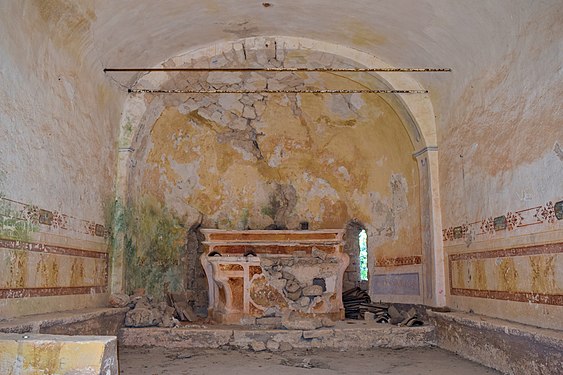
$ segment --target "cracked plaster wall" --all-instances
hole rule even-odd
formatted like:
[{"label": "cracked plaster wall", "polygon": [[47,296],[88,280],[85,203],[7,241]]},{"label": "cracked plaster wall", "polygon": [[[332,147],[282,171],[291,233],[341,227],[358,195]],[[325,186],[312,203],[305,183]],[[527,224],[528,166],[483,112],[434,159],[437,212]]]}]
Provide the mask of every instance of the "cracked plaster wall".
[{"label": "cracked plaster wall", "polygon": [[[449,287],[448,304],[453,307],[545,327],[562,328],[563,292],[563,221],[555,216],[553,204],[563,200],[563,161],[560,148],[563,143],[562,106],[560,98],[563,94],[563,72],[561,68],[563,28],[561,20],[563,9],[560,3],[541,10],[538,15],[526,17],[522,14],[514,19],[509,28],[498,30],[496,37],[505,41],[501,48],[487,49],[476,75],[465,78],[465,83],[452,91],[449,97],[453,110],[440,115],[439,121],[444,123],[439,132],[440,156],[440,183],[445,250],[449,269]],[[503,226],[494,224],[494,218],[504,218],[508,222]],[[458,235],[454,236],[454,228],[458,228]]]},{"label": "cracked plaster wall", "polygon": [[[96,17],[91,4],[66,1],[9,1],[0,3],[0,144],[0,240],[4,240],[0,248],[0,319],[6,317],[104,305],[107,299],[106,289],[107,246],[104,236],[106,227],[104,204],[111,200],[114,193],[117,131],[115,125],[119,121],[121,96],[107,82],[95,60],[85,58],[91,51],[91,25]],[[34,244],[29,246],[13,240],[21,240]],[[96,236],[94,229],[98,223],[101,229]]]},{"label": "cracked plaster wall", "polygon": [[[133,150],[128,167],[128,198],[132,203],[147,195],[155,197],[189,223],[196,222],[202,214],[204,227],[227,229],[262,229],[270,225],[298,229],[300,221],[309,221],[309,229],[342,228],[354,218],[365,224],[369,236],[370,268],[374,267],[376,260],[421,255],[420,212],[417,165],[412,156],[413,146],[403,124],[393,108],[378,95],[368,94],[325,95],[317,94],[260,94],[166,95],[136,94],[129,102],[122,124],[122,140],[133,135]],[[380,84],[374,76],[362,75],[357,81],[334,74],[276,72],[215,73],[166,73],[157,78],[145,76],[137,83],[144,87],[175,88],[198,88],[211,89],[232,88],[251,89],[355,88],[376,87]],[[191,60],[192,66],[273,66],[302,64],[306,66],[353,66],[351,61],[326,53],[278,48],[272,40],[260,48],[236,48],[222,55]],[[172,58],[164,66],[173,66],[176,62]]]}]

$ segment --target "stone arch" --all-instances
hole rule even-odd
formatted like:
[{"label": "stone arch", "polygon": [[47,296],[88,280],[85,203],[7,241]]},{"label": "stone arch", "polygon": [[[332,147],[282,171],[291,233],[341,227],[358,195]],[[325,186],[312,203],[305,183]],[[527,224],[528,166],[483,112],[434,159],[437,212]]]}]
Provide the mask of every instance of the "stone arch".
[{"label": "stone arch", "polygon": [[[412,156],[418,159],[420,190],[423,254],[420,276],[423,280],[420,288],[426,304],[441,305],[445,303],[445,296],[434,291],[444,290],[443,259],[443,251],[441,239],[441,222],[439,201],[436,128],[432,105],[428,94],[400,94],[381,96],[397,114],[403,124],[415,151]],[[339,56],[350,61],[357,67],[373,67],[392,68],[394,67],[369,54],[346,46],[304,38],[280,36],[271,37],[254,37],[204,46],[171,58],[164,62],[163,66],[178,66],[189,65],[193,60],[218,57],[217,62],[210,60],[210,67],[221,64],[220,57],[226,53],[245,54],[247,49],[261,49],[274,54],[286,50],[303,50]],[[118,200],[126,197],[129,167],[135,162],[130,156],[141,143],[150,130],[165,104],[163,100],[157,99],[148,107],[143,94],[131,94],[125,104],[120,127],[120,159],[118,169]],[[364,75],[363,79],[378,84],[378,88],[423,90],[423,86],[408,73],[379,72]],[[139,75],[132,81],[145,87],[159,88],[171,79],[166,72],[151,72]],[[118,281],[113,289],[120,289]],[[112,279],[120,280],[119,274]]]},{"label": "stone arch", "polygon": [[[326,53],[344,57],[355,62],[358,67],[368,67],[397,68],[368,53],[349,47],[337,44],[305,38],[280,36],[270,37],[253,37],[230,41],[199,47],[167,60],[167,66],[181,66],[203,57],[214,57],[232,51],[243,51],[247,48],[263,48],[275,43],[278,49],[306,50]],[[397,112],[403,121],[408,132],[416,152],[429,148],[437,148],[436,127],[433,109],[429,94],[399,94],[382,96]],[[131,95],[126,101],[121,123],[120,139],[122,146],[129,147],[142,137],[143,127],[143,115],[147,114],[141,99],[142,95]],[[380,72],[373,72],[368,74],[381,83],[383,89],[401,89],[424,90],[423,86],[412,77],[412,73]],[[160,72],[141,73],[131,81],[133,84],[141,82],[148,83],[154,87],[158,87],[169,79],[166,73]]]}]

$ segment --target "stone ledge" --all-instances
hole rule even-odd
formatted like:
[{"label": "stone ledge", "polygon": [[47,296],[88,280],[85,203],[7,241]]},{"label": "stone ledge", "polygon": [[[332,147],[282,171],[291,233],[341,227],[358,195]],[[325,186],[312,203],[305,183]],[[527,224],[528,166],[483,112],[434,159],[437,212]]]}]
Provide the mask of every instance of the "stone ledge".
[{"label": "stone ledge", "polygon": [[479,315],[460,312],[441,313],[429,311],[430,322],[436,327],[436,342],[439,347],[454,352],[463,357],[495,369],[505,374],[558,375],[563,367],[563,331],[546,329]]},{"label": "stone ledge", "polygon": [[221,326],[198,328],[122,328],[119,333],[119,344],[123,346],[141,346],[175,348],[208,348],[231,347],[240,349],[273,348],[279,348],[282,343],[289,344],[293,348],[305,349],[310,348],[355,349],[366,349],[378,347],[387,348],[418,347],[434,345],[434,327],[430,326],[416,327],[399,327],[374,323],[356,322],[348,326],[348,322],[339,322],[335,328],[322,328],[315,330],[251,329],[243,327]]},{"label": "stone ledge", "polygon": [[42,333],[59,334],[82,335],[116,335],[123,323],[124,317],[129,308],[94,308],[90,309],[64,311],[46,314],[32,315],[19,318],[15,318],[4,321],[0,321],[0,332],[9,333]]}]

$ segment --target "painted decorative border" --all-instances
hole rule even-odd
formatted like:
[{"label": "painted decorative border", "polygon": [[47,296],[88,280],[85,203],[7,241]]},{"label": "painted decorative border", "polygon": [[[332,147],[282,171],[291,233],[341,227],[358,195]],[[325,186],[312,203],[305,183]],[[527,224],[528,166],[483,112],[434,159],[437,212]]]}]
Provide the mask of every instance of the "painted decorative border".
[{"label": "painted decorative border", "polygon": [[450,294],[460,296],[493,299],[509,301],[521,302],[552,305],[563,306],[563,295],[552,295],[527,292],[513,292],[490,290],[482,290],[464,289],[452,288]]},{"label": "painted decorative border", "polygon": [[89,286],[85,287],[60,287],[38,288],[22,288],[0,289],[0,299],[24,298],[35,297],[45,297],[69,295],[94,294],[107,293],[108,287],[106,286]]},{"label": "painted decorative border", "polygon": [[36,252],[61,255],[67,255],[81,257],[96,258],[108,260],[108,254],[104,252],[101,252],[86,250],[64,247],[47,245],[39,243],[35,243],[12,240],[6,240],[0,239],[0,248],[4,248],[18,250],[24,250],[32,252]]},{"label": "painted decorative border", "polygon": [[541,224],[554,224],[559,220],[563,220],[563,200],[554,203],[550,201],[543,205],[507,213],[496,217],[488,217],[481,220],[452,227],[442,230],[443,241],[452,241],[461,239],[474,238],[478,236],[489,235],[493,235],[498,232],[506,230],[510,231],[529,226]]},{"label": "painted decorative border", "polygon": [[0,197],[1,210],[0,211],[0,229],[7,228],[15,223],[22,225],[28,228],[36,227],[49,230],[59,229],[96,237],[108,238],[110,230],[103,225],[92,221],[77,218],[73,216],[57,211],[51,211],[4,197]]},{"label": "painted decorative border", "polygon": [[452,273],[452,262],[462,260],[483,259],[535,255],[563,253],[563,242],[559,243],[495,250],[467,253],[448,254],[449,274],[450,294],[458,296],[494,299],[509,301],[554,305],[563,306],[563,295],[559,294],[547,294],[528,292],[515,292],[492,290],[485,290],[458,288],[454,288],[452,284],[453,280]]},{"label": "painted decorative border", "polygon": [[109,254],[104,252],[99,252],[58,246],[54,246],[37,243],[13,240],[4,240],[0,239],[0,248],[20,250],[50,254],[73,256],[77,257],[103,259],[106,263],[106,271],[104,277],[104,285],[100,286],[55,287],[33,288],[0,288],[0,299],[38,297],[68,295],[91,294],[105,293],[108,291],[109,271]]},{"label": "painted decorative border", "polygon": [[422,257],[417,255],[415,256],[408,256],[404,257],[388,258],[380,259],[376,261],[376,267],[392,267],[410,265],[416,265],[422,263]]}]

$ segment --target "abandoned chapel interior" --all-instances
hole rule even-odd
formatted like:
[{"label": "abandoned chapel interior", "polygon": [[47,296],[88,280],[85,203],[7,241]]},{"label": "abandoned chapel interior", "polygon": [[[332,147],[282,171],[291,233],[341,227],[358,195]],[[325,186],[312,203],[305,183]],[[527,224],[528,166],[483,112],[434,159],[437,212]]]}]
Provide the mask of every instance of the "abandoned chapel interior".
[{"label": "abandoned chapel interior", "polygon": [[468,1],[426,0],[271,0],[0,0],[0,375],[57,374],[453,374],[563,375],[563,2],[559,0],[490,0]]}]

